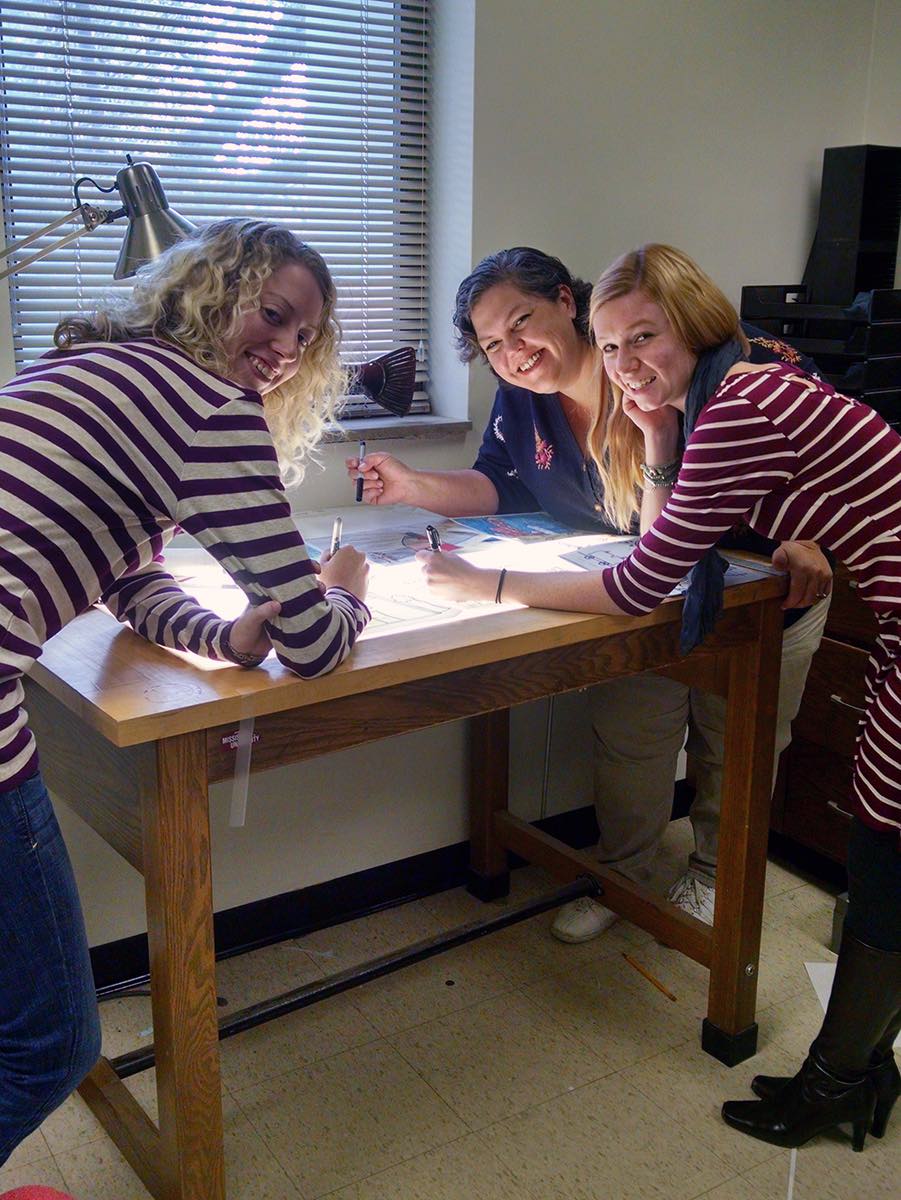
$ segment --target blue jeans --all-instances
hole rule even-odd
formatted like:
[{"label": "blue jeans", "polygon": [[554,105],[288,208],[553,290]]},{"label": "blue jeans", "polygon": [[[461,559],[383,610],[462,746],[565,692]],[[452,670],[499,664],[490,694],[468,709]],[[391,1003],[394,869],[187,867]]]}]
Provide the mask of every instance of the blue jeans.
[{"label": "blue jeans", "polygon": [[100,1033],[95,990],[82,914],[70,862],[49,798],[39,773],[15,789],[0,792],[0,1166],[31,1131],[74,1090],[100,1056]]}]

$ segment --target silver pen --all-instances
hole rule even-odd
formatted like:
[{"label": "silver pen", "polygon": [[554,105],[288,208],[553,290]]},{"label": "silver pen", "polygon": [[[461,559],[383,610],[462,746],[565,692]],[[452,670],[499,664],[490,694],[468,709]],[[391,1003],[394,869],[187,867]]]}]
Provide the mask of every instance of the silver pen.
[{"label": "silver pen", "polygon": [[340,547],[343,524],[343,520],[341,516],[336,516],[334,520],[330,545],[330,557],[334,555]]}]

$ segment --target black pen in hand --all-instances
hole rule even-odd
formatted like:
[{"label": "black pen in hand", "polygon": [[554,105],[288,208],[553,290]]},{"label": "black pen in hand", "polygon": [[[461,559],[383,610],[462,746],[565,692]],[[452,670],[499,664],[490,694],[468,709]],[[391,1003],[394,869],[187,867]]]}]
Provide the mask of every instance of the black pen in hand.
[{"label": "black pen in hand", "polygon": [[[355,501],[359,503],[363,501],[364,478],[359,474],[356,483]],[[366,454],[366,444],[365,440],[360,440],[358,450],[358,470]]]},{"label": "black pen in hand", "polygon": [[441,548],[440,536],[436,528],[432,525],[427,525],[426,529],[429,545],[429,549],[434,552],[439,552]]}]

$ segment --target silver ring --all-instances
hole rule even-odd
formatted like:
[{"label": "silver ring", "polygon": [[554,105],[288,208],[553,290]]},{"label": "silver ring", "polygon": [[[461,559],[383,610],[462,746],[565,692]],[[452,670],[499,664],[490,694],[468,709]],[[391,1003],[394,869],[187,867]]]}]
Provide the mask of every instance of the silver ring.
[{"label": "silver ring", "polygon": [[827,597],[829,593],[824,591],[816,593],[816,600],[821,600]]}]

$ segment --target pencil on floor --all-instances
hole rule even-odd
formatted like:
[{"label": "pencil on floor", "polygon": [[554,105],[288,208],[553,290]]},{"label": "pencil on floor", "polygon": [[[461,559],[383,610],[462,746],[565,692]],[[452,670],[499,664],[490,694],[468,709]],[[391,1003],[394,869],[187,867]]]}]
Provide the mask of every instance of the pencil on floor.
[{"label": "pencil on floor", "polygon": [[627,963],[636,970],[671,1001],[676,1002],[676,996],[658,980],[645,968],[627,953],[623,950],[622,954]]}]

